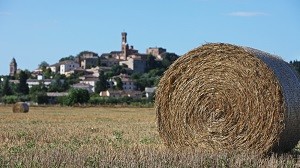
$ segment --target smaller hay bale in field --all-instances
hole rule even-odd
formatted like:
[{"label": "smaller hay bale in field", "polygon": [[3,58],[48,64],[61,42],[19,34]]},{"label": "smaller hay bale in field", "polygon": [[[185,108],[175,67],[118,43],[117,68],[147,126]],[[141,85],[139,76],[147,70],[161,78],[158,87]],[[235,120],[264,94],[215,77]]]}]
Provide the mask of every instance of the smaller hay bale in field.
[{"label": "smaller hay bale in field", "polygon": [[12,108],[13,112],[14,113],[25,113],[29,112],[29,107],[27,103],[23,102],[18,102],[13,105],[13,110]]}]

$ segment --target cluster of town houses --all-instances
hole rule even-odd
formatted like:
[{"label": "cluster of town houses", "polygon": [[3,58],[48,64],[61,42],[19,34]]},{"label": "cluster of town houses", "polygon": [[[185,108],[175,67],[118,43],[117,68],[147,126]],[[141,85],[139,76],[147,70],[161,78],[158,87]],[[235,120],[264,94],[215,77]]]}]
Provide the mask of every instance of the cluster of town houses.
[{"label": "cluster of town houses", "polygon": [[[127,32],[121,32],[122,38],[121,51],[112,51],[109,53],[104,53],[100,56],[96,53],[87,51],[82,53],[81,55],[74,60],[68,60],[56,63],[46,68],[51,68],[51,72],[63,74],[67,76],[71,75],[72,73],[76,73],[81,72],[82,76],[80,76],[80,82],[71,86],[71,87],[76,88],[86,89],[91,93],[95,92],[96,83],[99,79],[99,71],[109,71],[115,65],[126,65],[126,71],[136,72],[140,73],[144,73],[146,68],[146,59],[149,54],[155,57],[157,61],[161,61],[162,59],[161,55],[167,52],[166,49],[159,47],[152,47],[147,49],[145,53],[141,53],[132,46],[129,46],[127,42]],[[130,96],[128,97],[140,98],[144,95],[149,96],[155,91],[154,87],[145,88],[145,92],[137,91],[134,81],[126,74],[120,74],[118,77],[120,78],[123,84],[123,91],[117,90],[109,89],[100,93],[99,92],[100,96],[117,97]],[[41,69],[37,69],[32,72],[37,76],[36,79],[28,79],[27,83],[30,89],[33,85],[38,85],[42,82],[46,86],[50,85],[53,81],[53,79],[44,79],[42,75],[40,75],[42,71]],[[13,76],[15,75],[17,68],[17,64],[15,59],[13,59],[10,65],[10,75]],[[117,83],[112,77],[108,82],[112,89]],[[48,93],[48,96],[62,96],[67,93]],[[99,60],[100,58],[101,66],[97,66]],[[13,82],[19,82],[17,81],[10,81]]]}]

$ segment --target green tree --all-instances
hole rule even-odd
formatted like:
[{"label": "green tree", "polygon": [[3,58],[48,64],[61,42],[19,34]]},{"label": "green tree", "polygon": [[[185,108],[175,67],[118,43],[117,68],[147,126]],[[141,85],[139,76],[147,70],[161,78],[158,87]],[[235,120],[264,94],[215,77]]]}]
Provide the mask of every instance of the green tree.
[{"label": "green tree", "polygon": [[31,77],[31,72],[27,69],[24,70],[24,71],[27,76],[27,79]]},{"label": "green tree", "polygon": [[123,83],[121,79],[122,78],[116,77],[115,79],[117,84],[116,85],[116,89],[119,90],[123,90]]},{"label": "green tree", "polygon": [[[69,89],[70,85],[76,83],[77,80],[79,81],[78,77],[77,76],[78,75],[72,74],[71,75],[71,76],[67,78],[66,76],[62,74],[63,75],[59,74],[52,74],[54,75],[52,83],[49,86],[49,87],[48,91],[51,92],[60,92],[67,91]],[[72,76],[76,76],[76,81],[74,81],[71,79],[70,78],[74,77]],[[71,80],[73,81],[70,81]]]},{"label": "green tree", "polygon": [[39,104],[44,104],[48,103],[48,98],[46,93],[47,91],[47,89],[44,84],[40,83],[39,85],[32,86],[29,90],[29,94],[32,101],[37,102]]},{"label": "green tree", "polygon": [[125,74],[126,72],[126,68],[125,70],[126,66],[126,65],[123,66],[119,65],[116,65],[112,66],[111,70],[112,74],[110,75],[115,76],[116,76],[122,73]]},{"label": "green tree", "polygon": [[73,55],[69,55],[71,56],[61,58],[59,61],[60,62],[68,60],[73,60],[74,62],[75,58]]},{"label": "green tree", "polygon": [[98,57],[97,60],[97,66],[99,66],[100,68],[101,64],[101,57]]},{"label": "green tree", "polygon": [[[25,69],[24,71],[25,75],[26,73],[27,79],[31,77],[31,72],[27,69]],[[16,74],[16,79],[19,80],[20,80],[20,74],[18,74],[20,73]]]},{"label": "green tree", "polygon": [[74,74],[72,74],[64,79],[66,79],[66,85],[69,86],[74,84],[79,83],[80,79],[79,81],[79,76],[81,75],[73,73]]},{"label": "green tree", "polygon": [[17,84],[17,92],[21,94],[26,95],[29,93],[29,88],[27,82],[28,77],[26,73],[24,72],[26,71],[20,71],[19,76],[19,84]]},{"label": "green tree", "polygon": [[83,104],[88,102],[90,98],[89,92],[87,90],[83,89],[72,89],[69,91],[69,95],[65,98],[65,104],[69,106],[72,106],[76,104]]},{"label": "green tree", "polygon": [[95,92],[97,93],[101,93],[99,92],[103,91],[107,90],[107,78],[103,71],[100,71],[99,74],[99,81],[96,82]]},{"label": "green tree", "polygon": [[162,60],[161,64],[162,62],[162,67],[165,69],[167,69],[173,62],[179,58],[179,56],[174,53],[170,53],[166,52],[167,53],[163,53],[162,56]]},{"label": "green tree", "polygon": [[29,94],[32,94],[40,92],[47,92],[47,89],[43,83],[39,83],[39,85],[35,85],[30,88],[29,90]]},{"label": "green tree", "polygon": [[135,73],[131,75],[131,77],[134,81],[137,88],[137,89],[142,91],[146,88],[144,87],[150,87],[157,86],[157,85],[159,82],[161,76],[164,72],[164,68],[159,68],[161,69],[156,68],[158,69],[153,69],[151,70],[147,73],[139,74],[141,73]]},{"label": "green tree", "polygon": [[44,74],[45,79],[50,79],[54,74],[51,69],[52,68],[48,68],[44,71],[43,75]]},{"label": "green tree", "polygon": [[146,59],[146,72],[147,72],[153,69],[158,68],[158,66],[159,66],[157,61],[155,60],[156,58],[152,55],[148,55]]},{"label": "green tree", "polygon": [[42,69],[43,73],[49,65],[46,61],[42,61],[39,65],[39,68]]},{"label": "green tree", "polygon": [[35,97],[34,101],[39,104],[48,104],[49,102],[49,97],[48,97],[46,92],[38,92],[35,96]]},{"label": "green tree", "polygon": [[3,103],[8,104],[13,104],[19,101],[20,101],[18,96],[14,95],[6,95],[8,96],[3,96],[2,99]]},{"label": "green tree", "polygon": [[65,91],[65,87],[63,81],[62,83],[61,79],[54,79],[49,86],[48,91],[51,92],[61,92]]},{"label": "green tree", "polygon": [[4,78],[4,80],[2,90],[2,95],[4,96],[9,95],[13,95],[13,90],[9,83],[9,79],[8,78]]}]

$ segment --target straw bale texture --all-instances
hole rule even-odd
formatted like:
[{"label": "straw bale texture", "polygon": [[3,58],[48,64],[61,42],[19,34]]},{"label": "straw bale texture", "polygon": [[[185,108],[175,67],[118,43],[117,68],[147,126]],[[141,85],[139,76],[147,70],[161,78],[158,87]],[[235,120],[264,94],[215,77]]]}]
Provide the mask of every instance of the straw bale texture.
[{"label": "straw bale texture", "polygon": [[280,152],[290,150],[297,144],[300,137],[300,103],[300,84],[299,77],[296,71],[291,68],[289,64],[277,57],[255,49],[228,44],[220,43],[211,43],[199,47],[189,52],[181,57],[172,64],[161,79],[156,92],[156,99],[155,106],[159,133],[166,145],[173,148],[191,147],[197,149],[212,152],[228,152],[232,151],[243,152],[255,152],[260,154],[264,154],[270,152]]},{"label": "straw bale texture", "polygon": [[12,109],[14,113],[25,113],[29,112],[29,107],[27,103],[22,102],[18,102],[13,105],[13,109]]}]

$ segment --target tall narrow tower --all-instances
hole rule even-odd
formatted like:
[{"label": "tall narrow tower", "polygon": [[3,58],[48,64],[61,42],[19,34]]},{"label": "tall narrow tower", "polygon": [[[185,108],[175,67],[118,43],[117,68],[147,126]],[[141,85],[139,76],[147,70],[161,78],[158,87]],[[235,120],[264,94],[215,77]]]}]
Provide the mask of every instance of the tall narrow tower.
[{"label": "tall narrow tower", "polygon": [[128,49],[129,47],[127,43],[127,33],[125,32],[120,33],[122,34],[122,43],[121,47],[124,61],[125,60],[127,60],[128,53]]},{"label": "tall narrow tower", "polygon": [[17,71],[17,64],[15,58],[13,58],[10,64],[10,76],[15,76]]},{"label": "tall narrow tower", "polygon": [[126,32],[122,32],[122,45],[125,44],[127,44],[127,33]]}]

